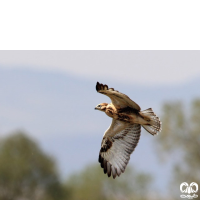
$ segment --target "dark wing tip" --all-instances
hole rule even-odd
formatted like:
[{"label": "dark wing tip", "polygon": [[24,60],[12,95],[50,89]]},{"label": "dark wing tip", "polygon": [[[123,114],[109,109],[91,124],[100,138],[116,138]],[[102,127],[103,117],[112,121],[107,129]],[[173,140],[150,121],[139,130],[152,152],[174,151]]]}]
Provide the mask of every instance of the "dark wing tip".
[{"label": "dark wing tip", "polygon": [[98,162],[101,163],[102,162],[102,158],[100,154],[99,153],[99,157]]},{"label": "dark wing tip", "polygon": [[111,175],[111,165],[108,161],[107,164],[107,174],[109,178]]},{"label": "dark wing tip", "polygon": [[96,90],[98,93],[99,89],[99,85],[100,85],[98,81],[96,84]]},{"label": "dark wing tip", "polygon": [[98,92],[100,90],[108,90],[109,89],[107,85],[105,83],[105,85],[98,82],[96,84],[96,91]]},{"label": "dark wing tip", "polygon": [[97,93],[98,91],[103,89],[104,85],[98,82],[97,81],[96,88]]},{"label": "dark wing tip", "polygon": [[98,160],[100,164],[101,168],[103,168],[104,172],[104,174],[107,174],[109,178],[111,175],[111,167],[110,163],[108,163],[99,153],[99,159]]},{"label": "dark wing tip", "polygon": [[101,168],[103,168],[104,174],[107,174],[108,177],[111,177],[112,174],[113,179],[115,179],[117,175],[118,176],[122,173],[118,174],[116,169],[105,159],[100,155],[102,154],[99,154],[99,158],[98,160],[100,164]]}]

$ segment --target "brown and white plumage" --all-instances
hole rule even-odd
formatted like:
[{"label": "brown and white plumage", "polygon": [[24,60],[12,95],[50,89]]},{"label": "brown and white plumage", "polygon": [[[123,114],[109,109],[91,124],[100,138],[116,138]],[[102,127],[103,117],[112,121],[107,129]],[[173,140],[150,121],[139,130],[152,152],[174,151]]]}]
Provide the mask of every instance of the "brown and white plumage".
[{"label": "brown and white plumage", "polygon": [[133,101],[126,95],[122,93],[121,93],[113,88],[108,88],[108,86],[107,85],[99,84],[97,81],[96,88],[97,92],[99,92],[99,93],[107,95],[111,100],[113,105],[116,107],[124,108],[128,106],[133,108],[137,110],[140,110],[140,106]]},{"label": "brown and white plumage", "polygon": [[126,95],[117,91],[112,88],[110,88],[106,85],[100,84],[97,82],[96,88],[97,92],[107,95],[111,99],[112,103],[102,103],[96,106],[95,109],[105,112],[108,116],[113,118],[111,125],[105,133],[101,144],[101,148],[99,154],[99,161],[105,173],[107,173],[109,178],[112,174],[113,178],[114,178],[124,172],[127,165],[129,161],[131,153],[133,152],[139,141],[141,130],[141,125],[149,132],[153,135],[157,134],[161,129],[161,123],[158,117],[154,113],[152,109],[150,108],[144,111],[140,111],[140,106],[133,101]]},{"label": "brown and white plumage", "polygon": [[111,137],[104,136],[103,140],[102,141],[101,147],[99,155],[99,162],[101,163],[101,167],[104,168],[104,173],[107,173],[110,178],[111,174],[111,171],[114,179],[118,174],[118,176],[125,171],[126,165],[128,164],[130,157],[131,154],[134,150],[137,145],[138,141],[139,141],[141,129],[141,125],[137,124],[128,124],[126,125],[122,124],[123,122],[118,121],[114,119],[111,126],[107,131],[105,135],[107,135],[110,131],[113,135],[112,129],[117,127],[114,126],[120,126],[119,128],[121,129],[121,123],[124,128],[120,131],[116,130],[115,135]]}]

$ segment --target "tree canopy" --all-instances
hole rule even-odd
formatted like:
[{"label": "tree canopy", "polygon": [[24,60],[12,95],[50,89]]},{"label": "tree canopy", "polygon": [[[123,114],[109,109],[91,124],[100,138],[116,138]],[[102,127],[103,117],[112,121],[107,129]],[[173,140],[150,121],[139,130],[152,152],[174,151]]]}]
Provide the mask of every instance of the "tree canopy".
[{"label": "tree canopy", "polygon": [[73,200],[103,200],[101,199],[108,200],[132,200],[130,199],[139,200],[148,199],[148,194],[149,196],[151,192],[151,188],[152,178],[149,174],[145,174],[137,171],[133,168],[129,166],[126,170],[126,172],[116,179],[108,178],[103,172],[99,165],[94,165],[86,168],[78,174],[71,175],[69,179],[68,179],[66,183],[66,187],[68,188],[71,193],[70,199]]},{"label": "tree canopy", "polygon": [[60,182],[55,163],[52,158],[45,154],[34,141],[29,138],[23,133],[19,132],[4,139],[0,143],[0,200],[17,200],[21,199],[26,200],[48,200],[61,199],[65,196]]},{"label": "tree canopy", "polygon": [[[159,156],[166,158],[165,161],[173,162],[173,173],[171,178],[172,180],[170,190],[177,198],[177,194],[181,191],[177,190],[182,182],[186,182],[189,184],[193,182],[200,184],[200,98],[192,102],[190,106],[185,105],[181,102],[175,102],[165,103],[163,107],[163,114],[162,119],[163,129],[161,135],[157,139],[156,144],[159,150],[157,151]],[[176,187],[173,186],[176,185]]]}]

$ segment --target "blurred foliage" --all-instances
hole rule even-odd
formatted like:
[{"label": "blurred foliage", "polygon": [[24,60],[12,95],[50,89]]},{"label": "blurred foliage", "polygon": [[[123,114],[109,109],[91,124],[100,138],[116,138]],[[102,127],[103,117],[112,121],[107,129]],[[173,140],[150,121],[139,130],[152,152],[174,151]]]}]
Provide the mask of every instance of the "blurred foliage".
[{"label": "blurred foliage", "polygon": [[61,184],[56,170],[54,161],[41,150],[35,142],[30,139],[22,133],[17,133],[6,138],[0,142],[0,200],[49,200],[64,199],[64,193],[65,193]]},{"label": "blurred foliage", "polygon": [[65,184],[61,182],[57,172],[55,163],[52,158],[45,154],[33,140],[23,133],[19,132],[0,140],[0,200],[58,200],[102,200],[100,199],[109,200],[132,200],[130,199],[138,200],[153,199],[151,190],[152,188],[152,178],[149,174],[139,173],[133,168],[128,167],[123,175],[115,179],[115,180],[106,176],[100,166],[101,165],[96,166],[96,165],[88,167],[79,173],[70,176],[67,180]]},{"label": "blurred foliage", "polygon": [[103,200],[101,199],[108,200],[141,200],[150,199],[151,194],[151,188],[152,178],[149,174],[139,173],[132,168],[128,167],[125,172],[125,173],[115,179],[107,177],[103,172],[100,166],[94,165],[87,168],[78,174],[71,175],[66,184],[66,188],[68,188],[70,192],[70,199],[73,200]]},{"label": "blurred foliage", "polygon": [[194,100],[189,107],[185,106],[180,102],[173,102],[164,104],[163,108],[162,125],[162,132],[157,139],[160,141],[156,143],[158,150],[158,154],[162,159],[166,158],[163,160],[172,162],[174,167],[173,166],[172,182],[170,185],[170,191],[177,195],[181,191],[177,190],[182,182],[186,182],[189,184],[192,182],[197,182],[200,186],[200,100]]}]

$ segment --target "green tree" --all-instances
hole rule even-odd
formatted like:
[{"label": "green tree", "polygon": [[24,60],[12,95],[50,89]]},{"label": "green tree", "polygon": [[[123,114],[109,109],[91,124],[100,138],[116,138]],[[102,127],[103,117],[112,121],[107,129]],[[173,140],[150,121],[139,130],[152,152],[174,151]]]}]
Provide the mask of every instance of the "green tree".
[{"label": "green tree", "polygon": [[179,187],[182,182],[186,182],[189,184],[192,182],[197,182],[200,186],[200,100],[196,100],[191,103],[190,108],[185,106],[180,102],[176,102],[168,103],[164,104],[163,109],[163,113],[162,120],[163,128],[162,132],[158,138],[157,138],[160,142],[156,141],[157,148],[160,149],[157,151],[160,157],[165,158],[165,161],[172,161],[173,163],[172,183],[170,183],[170,191],[175,196],[180,195]]},{"label": "green tree", "polygon": [[108,200],[132,200],[130,199],[139,200],[150,199],[149,197],[151,188],[152,178],[149,174],[139,173],[132,168],[128,167],[126,170],[126,172],[119,177],[115,179],[109,178],[105,175],[99,165],[93,165],[86,168],[78,174],[71,175],[69,179],[67,180],[66,187],[70,190],[71,194],[70,199],[73,200],[103,200],[101,199]]},{"label": "green tree", "polygon": [[35,142],[22,133],[17,133],[0,141],[0,200],[51,200],[58,199],[60,200],[64,198],[64,194],[62,186],[59,179],[54,161],[40,149],[36,142]]}]

